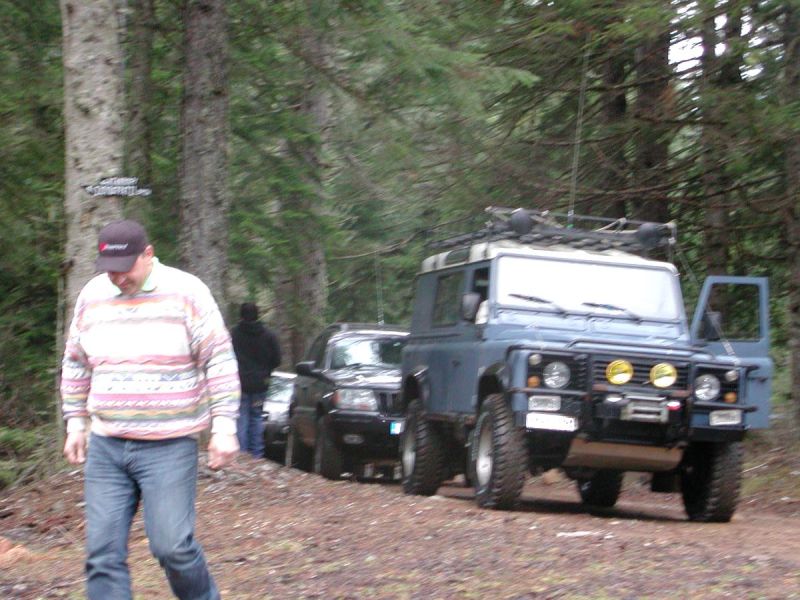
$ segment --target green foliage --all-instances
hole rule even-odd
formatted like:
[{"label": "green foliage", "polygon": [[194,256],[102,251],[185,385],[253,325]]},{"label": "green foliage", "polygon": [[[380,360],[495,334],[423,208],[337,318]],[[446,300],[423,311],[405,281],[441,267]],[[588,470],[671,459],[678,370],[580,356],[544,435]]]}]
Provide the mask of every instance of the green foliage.
[{"label": "green foliage", "polygon": [[52,423],[47,425],[24,429],[5,427],[0,427],[0,489],[15,484],[24,483],[52,473],[63,465],[59,455],[61,450],[55,447],[57,438],[55,428]]},{"label": "green foliage", "polygon": [[10,425],[42,421],[52,415],[52,388],[54,380],[57,289],[61,251],[61,214],[63,167],[63,142],[61,108],[60,28],[58,6],[52,3],[41,7],[5,2],[0,6],[0,94],[0,262],[0,422]]}]

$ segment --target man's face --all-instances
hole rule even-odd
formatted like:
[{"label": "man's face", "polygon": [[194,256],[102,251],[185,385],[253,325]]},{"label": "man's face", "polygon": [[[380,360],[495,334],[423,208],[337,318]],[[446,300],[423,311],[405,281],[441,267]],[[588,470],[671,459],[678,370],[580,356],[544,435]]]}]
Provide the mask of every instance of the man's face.
[{"label": "man's face", "polygon": [[152,245],[148,245],[142,253],[137,257],[136,261],[130,270],[126,272],[107,272],[108,277],[113,284],[121,290],[124,295],[132,295],[140,291],[151,271],[153,258],[154,254]]}]

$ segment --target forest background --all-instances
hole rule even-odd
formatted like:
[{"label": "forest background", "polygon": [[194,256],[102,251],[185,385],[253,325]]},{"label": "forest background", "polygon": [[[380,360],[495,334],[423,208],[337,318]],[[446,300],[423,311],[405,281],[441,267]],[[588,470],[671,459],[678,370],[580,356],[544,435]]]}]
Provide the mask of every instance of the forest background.
[{"label": "forest background", "polygon": [[[800,4],[797,0],[416,1],[406,0],[41,0],[0,0],[0,487],[35,477],[60,466],[60,422],[56,389],[64,330],[77,291],[91,274],[96,233],[106,221],[128,215],[146,223],[160,259],[198,274],[208,283],[232,325],[239,302],[255,299],[280,335],[289,369],[321,326],[336,319],[407,324],[414,279],[432,225],[449,224],[457,230],[462,219],[494,205],[678,223],[678,260],[689,310],[706,273],[769,276],[774,361],[773,427],[765,436],[795,449],[800,428]],[[120,176],[135,177],[150,196],[91,196],[86,186]]]}]

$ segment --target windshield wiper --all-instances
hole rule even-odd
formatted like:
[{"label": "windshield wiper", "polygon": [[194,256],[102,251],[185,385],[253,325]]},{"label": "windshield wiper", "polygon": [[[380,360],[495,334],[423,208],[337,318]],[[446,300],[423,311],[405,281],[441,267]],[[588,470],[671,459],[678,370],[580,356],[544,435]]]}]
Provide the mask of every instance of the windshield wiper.
[{"label": "windshield wiper", "polygon": [[523,294],[517,293],[509,293],[509,296],[522,299],[527,301],[550,305],[551,306],[556,309],[556,312],[562,315],[566,315],[567,313],[566,309],[565,309],[551,300],[532,295]]},{"label": "windshield wiper", "polygon": [[625,314],[632,319],[638,323],[640,323],[643,321],[642,317],[630,310],[626,308],[610,304],[602,303],[587,302],[583,302],[582,305],[587,306],[593,308],[598,308],[615,311],[621,312]]}]

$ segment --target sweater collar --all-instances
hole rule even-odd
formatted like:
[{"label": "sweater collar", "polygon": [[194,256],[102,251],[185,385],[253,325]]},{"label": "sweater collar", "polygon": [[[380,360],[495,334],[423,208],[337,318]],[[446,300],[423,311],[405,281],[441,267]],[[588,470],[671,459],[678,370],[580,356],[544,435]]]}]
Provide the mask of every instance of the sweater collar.
[{"label": "sweater collar", "polygon": [[150,273],[144,283],[141,291],[146,292],[151,292],[156,289],[162,272],[162,268],[157,257],[152,257],[152,268]]}]

